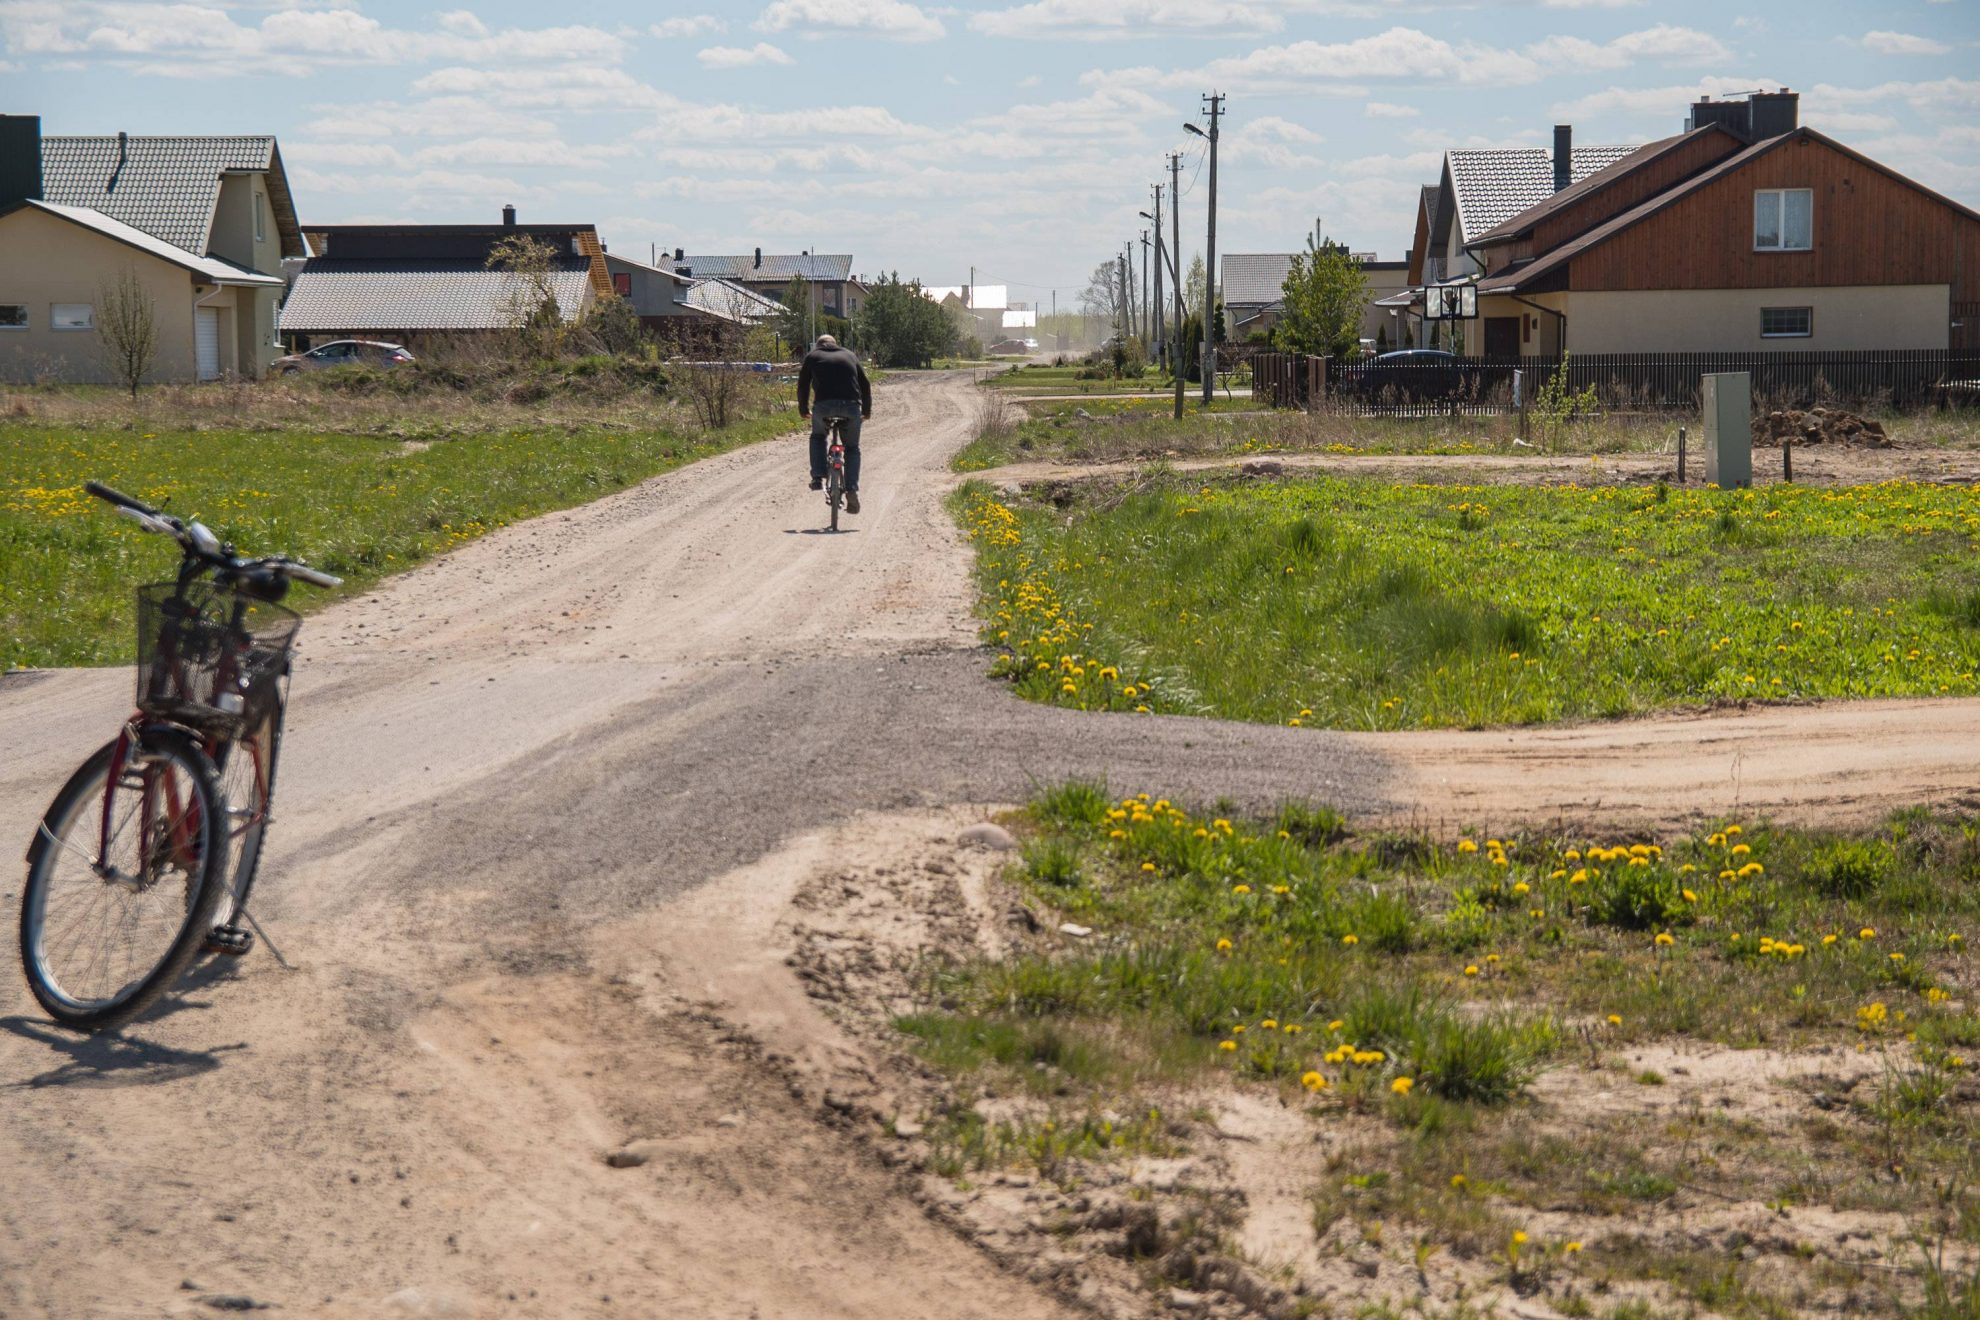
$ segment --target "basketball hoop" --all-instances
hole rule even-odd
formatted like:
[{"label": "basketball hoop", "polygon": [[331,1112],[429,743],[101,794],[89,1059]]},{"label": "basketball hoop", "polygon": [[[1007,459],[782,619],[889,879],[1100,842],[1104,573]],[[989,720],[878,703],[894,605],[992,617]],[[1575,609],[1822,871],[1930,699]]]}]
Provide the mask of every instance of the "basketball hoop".
[{"label": "basketball hoop", "polygon": [[1475,319],[1477,315],[1477,286],[1473,283],[1427,286],[1425,290],[1425,306],[1424,317],[1425,321]]}]

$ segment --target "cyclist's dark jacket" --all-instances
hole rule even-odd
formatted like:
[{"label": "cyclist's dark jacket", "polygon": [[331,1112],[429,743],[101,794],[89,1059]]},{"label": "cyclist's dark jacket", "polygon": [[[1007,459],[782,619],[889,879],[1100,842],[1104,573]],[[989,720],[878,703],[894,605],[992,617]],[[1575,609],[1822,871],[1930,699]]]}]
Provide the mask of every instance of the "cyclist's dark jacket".
[{"label": "cyclist's dark jacket", "polygon": [[829,349],[814,348],[803,358],[798,381],[798,407],[801,412],[808,411],[813,391],[819,401],[859,402],[863,412],[871,412],[871,389],[870,384],[855,354],[843,346]]}]

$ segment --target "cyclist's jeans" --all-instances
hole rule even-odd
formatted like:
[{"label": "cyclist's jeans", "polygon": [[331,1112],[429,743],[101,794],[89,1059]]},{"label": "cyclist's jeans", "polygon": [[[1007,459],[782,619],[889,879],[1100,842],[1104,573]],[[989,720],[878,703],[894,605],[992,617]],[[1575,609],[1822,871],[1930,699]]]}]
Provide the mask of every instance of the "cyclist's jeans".
[{"label": "cyclist's jeans", "polygon": [[810,440],[810,469],[813,478],[822,480],[827,474],[827,418],[838,417],[847,419],[841,430],[845,454],[845,485],[848,492],[859,489],[861,410],[858,402],[822,401],[815,402],[812,412],[812,428]]}]

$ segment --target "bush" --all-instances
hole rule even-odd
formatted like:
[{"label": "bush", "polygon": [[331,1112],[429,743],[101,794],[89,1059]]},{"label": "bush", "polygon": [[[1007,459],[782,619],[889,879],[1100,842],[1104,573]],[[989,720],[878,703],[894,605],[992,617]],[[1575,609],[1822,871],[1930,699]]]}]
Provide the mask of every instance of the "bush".
[{"label": "bush", "polygon": [[1688,911],[1675,878],[1656,866],[1621,865],[1605,872],[1590,883],[1588,898],[1590,919],[1598,923],[1626,930],[1648,930],[1688,921]]},{"label": "bush", "polygon": [[1504,1014],[1474,1019],[1446,1013],[1428,1022],[1411,1060],[1417,1082],[1430,1092],[1450,1101],[1500,1105],[1516,1097],[1536,1076],[1556,1037],[1550,1021],[1525,1021]]},{"label": "bush", "polygon": [[1818,847],[1807,866],[1806,875],[1809,884],[1819,893],[1835,899],[1856,900],[1867,898],[1883,887],[1892,872],[1895,860],[1891,845],[1881,840],[1859,840],[1843,839]]}]

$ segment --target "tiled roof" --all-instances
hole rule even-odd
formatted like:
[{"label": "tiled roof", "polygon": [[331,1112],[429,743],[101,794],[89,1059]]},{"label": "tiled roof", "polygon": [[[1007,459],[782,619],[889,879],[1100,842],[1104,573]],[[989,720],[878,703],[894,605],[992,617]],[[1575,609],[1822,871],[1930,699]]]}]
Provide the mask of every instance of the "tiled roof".
[{"label": "tiled roof", "polygon": [[1567,188],[1554,193],[1480,235],[1472,241],[1479,242],[1508,237],[1527,232],[1551,215],[1662,157],[1665,153],[1682,145],[1698,134],[1730,131],[1714,123],[1691,133],[1683,133],[1647,144],[1617,159],[1601,169],[1579,178]]},{"label": "tiled roof", "polygon": [[687,305],[725,320],[743,322],[763,319],[780,311],[783,305],[737,284],[722,279],[710,279],[697,281],[684,295]]},{"label": "tiled roof", "polygon": [[934,302],[941,303],[951,296],[956,297],[965,308],[976,311],[1004,310],[1009,306],[1008,286],[980,284],[973,286],[922,286],[921,294]]},{"label": "tiled roof", "polygon": [[51,136],[42,138],[43,196],[47,201],[94,209],[196,255],[206,255],[222,174],[239,171],[268,173],[269,197],[285,256],[305,255],[274,136],[263,135],[230,137],[130,137],[104,136]]},{"label": "tiled roof", "polygon": [[686,267],[694,279],[713,278],[786,281],[795,276],[814,281],[843,281],[850,277],[852,256],[810,254],[788,255],[763,254],[760,267],[753,253],[738,255],[688,255],[673,263],[675,268]]},{"label": "tiled roof", "polygon": [[46,211],[193,272],[216,284],[280,286],[282,278],[245,270],[219,258],[198,256],[143,231],[92,209],[30,199],[20,205]]},{"label": "tiled roof", "polygon": [[[1543,147],[1502,150],[1452,150],[1447,153],[1463,243],[1473,242],[1483,233],[1555,194],[1552,149]],[[1573,147],[1571,154],[1570,183],[1581,180],[1639,149],[1634,145]]]},{"label": "tiled roof", "polygon": [[1230,253],[1222,258],[1221,295],[1226,307],[1277,304],[1283,299],[1283,287],[1295,253]]},{"label": "tiled roof", "polygon": [[[511,300],[514,276],[508,272],[482,269],[389,268],[381,266],[353,269],[313,260],[296,277],[279,315],[282,332],[363,331],[472,331],[504,328],[512,323]],[[589,286],[588,267],[552,271],[548,277],[562,315],[568,320],[580,315]]]}]

